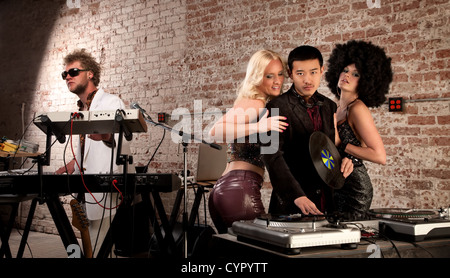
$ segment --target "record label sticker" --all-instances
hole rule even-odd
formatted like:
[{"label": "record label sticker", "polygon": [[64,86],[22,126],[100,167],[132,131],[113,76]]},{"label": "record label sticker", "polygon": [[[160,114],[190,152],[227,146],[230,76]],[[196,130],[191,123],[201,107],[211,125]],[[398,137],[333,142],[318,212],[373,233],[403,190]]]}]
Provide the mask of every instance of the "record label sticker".
[{"label": "record label sticker", "polygon": [[325,149],[323,149],[321,153],[322,162],[323,162],[326,167],[331,170],[335,167],[335,162],[333,157],[329,151]]}]

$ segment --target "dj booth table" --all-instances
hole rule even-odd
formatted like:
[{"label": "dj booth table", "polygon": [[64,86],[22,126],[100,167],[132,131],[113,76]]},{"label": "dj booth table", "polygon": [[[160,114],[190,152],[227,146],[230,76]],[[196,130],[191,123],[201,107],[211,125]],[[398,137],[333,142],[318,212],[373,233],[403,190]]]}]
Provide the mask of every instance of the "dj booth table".
[{"label": "dj booth table", "polygon": [[[310,247],[301,248],[300,254],[288,254],[269,245],[264,245],[259,242],[252,242],[249,240],[243,241],[237,239],[236,235],[229,233],[223,234],[213,235],[214,256],[219,258],[248,259],[252,258],[265,259],[277,259],[284,258],[288,259],[307,258],[368,258],[379,255],[378,257],[385,258],[450,258],[450,238],[433,239],[417,242],[410,242],[394,240],[390,241],[382,239],[371,239],[368,241],[362,239],[357,248],[348,250],[342,249],[340,245],[334,245]],[[380,252],[377,254],[373,253],[377,247]]]}]

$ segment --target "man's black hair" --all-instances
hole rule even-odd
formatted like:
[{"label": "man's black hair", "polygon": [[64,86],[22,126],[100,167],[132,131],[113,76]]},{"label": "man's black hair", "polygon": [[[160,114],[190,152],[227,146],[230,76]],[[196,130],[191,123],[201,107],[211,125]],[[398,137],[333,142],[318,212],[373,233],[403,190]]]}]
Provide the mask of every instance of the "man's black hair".
[{"label": "man's black hair", "polygon": [[290,71],[292,71],[294,61],[301,61],[318,59],[321,68],[323,65],[323,58],[321,53],[317,48],[307,45],[303,45],[294,49],[289,53],[288,60],[288,66]]}]

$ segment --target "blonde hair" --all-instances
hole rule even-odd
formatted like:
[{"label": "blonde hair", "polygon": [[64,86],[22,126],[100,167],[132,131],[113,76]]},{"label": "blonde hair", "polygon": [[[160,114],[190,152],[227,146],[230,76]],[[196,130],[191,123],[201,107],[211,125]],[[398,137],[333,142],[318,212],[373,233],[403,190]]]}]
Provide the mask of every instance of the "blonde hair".
[{"label": "blonde hair", "polygon": [[79,49],[75,50],[71,53],[64,57],[64,65],[67,65],[72,63],[78,61],[80,62],[81,66],[90,71],[92,71],[93,75],[92,80],[95,86],[99,86],[98,85],[100,81],[101,69],[100,65],[95,59],[87,50],[83,48],[84,49]]},{"label": "blonde hair", "polygon": [[255,99],[260,99],[267,103],[269,99],[261,94],[257,87],[262,83],[265,69],[272,60],[278,60],[282,63],[283,69],[283,73],[285,76],[285,71],[286,65],[284,61],[279,54],[270,50],[264,49],[260,50],[253,54],[248,63],[245,77],[243,81],[240,85],[237,91],[237,100],[244,98]]}]

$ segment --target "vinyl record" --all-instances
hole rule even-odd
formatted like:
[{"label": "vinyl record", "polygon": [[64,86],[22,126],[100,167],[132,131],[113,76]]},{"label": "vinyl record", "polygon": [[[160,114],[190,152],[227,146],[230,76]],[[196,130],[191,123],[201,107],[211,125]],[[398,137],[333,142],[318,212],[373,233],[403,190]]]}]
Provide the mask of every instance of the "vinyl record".
[{"label": "vinyl record", "polygon": [[275,229],[281,228],[284,232],[288,231],[286,229],[296,229],[296,230],[315,227],[317,228],[328,225],[329,223],[323,215],[306,215],[296,214],[284,215],[264,214],[252,220],[255,225],[260,225],[266,228]]},{"label": "vinyl record", "polygon": [[430,218],[437,217],[439,216],[437,210],[429,209],[419,209],[397,208],[375,208],[377,209],[373,209],[369,210],[369,213],[378,218],[390,218],[395,219],[406,218],[410,219],[411,218]]},{"label": "vinyl record", "polygon": [[313,215],[293,214],[273,214],[269,213],[267,214],[263,214],[257,217],[258,219],[266,221],[287,222],[310,222],[314,221],[325,220],[325,216],[323,215]]},{"label": "vinyl record", "polygon": [[330,139],[322,132],[316,131],[311,135],[309,143],[309,149],[312,160],[316,170],[319,175],[326,184],[335,189],[339,189],[343,186],[345,179],[340,170],[341,166],[341,158],[339,153],[337,149]]}]

